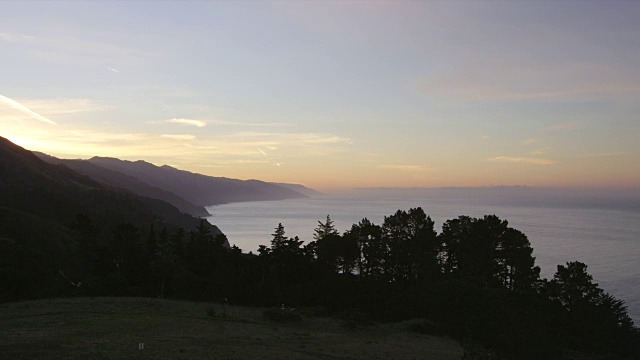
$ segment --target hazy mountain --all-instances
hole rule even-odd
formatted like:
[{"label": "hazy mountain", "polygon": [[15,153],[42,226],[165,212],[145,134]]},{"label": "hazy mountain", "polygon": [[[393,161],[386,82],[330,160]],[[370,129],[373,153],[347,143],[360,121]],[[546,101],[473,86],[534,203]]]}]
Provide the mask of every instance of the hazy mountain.
[{"label": "hazy mountain", "polygon": [[192,203],[199,206],[207,206],[232,202],[274,200],[279,200],[305,197],[305,195],[284,187],[257,180],[241,180],[208,176],[177,169],[166,165],[159,167],[144,161],[126,161],[113,158],[95,157],[87,160],[93,164],[131,176],[152,186],[171,192]]},{"label": "hazy mountain", "polygon": [[[159,223],[171,228],[182,227],[188,230],[194,229],[201,220],[185,214],[167,202],[136,195],[128,191],[107,186],[75,171],[64,165],[56,165],[45,162],[32,153],[0,137],[0,223],[0,238],[10,239],[27,242],[31,241],[40,242],[42,246],[55,246],[67,240],[71,232],[69,228],[76,218],[76,214],[86,214],[105,234],[118,224],[130,223],[144,230],[152,223]],[[213,234],[221,234],[217,227],[211,226]]]},{"label": "hazy mountain", "polygon": [[324,194],[313,189],[312,189],[300,184],[293,184],[285,183],[269,182],[272,184],[292,190],[304,195],[308,197],[320,196],[324,195]]},{"label": "hazy mountain", "polygon": [[150,185],[132,176],[127,175],[121,172],[108,169],[85,160],[80,160],[60,159],[43,153],[33,152],[41,159],[53,164],[62,164],[81,174],[88,176],[94,180],[106,185],[114,187],[128,190],[138,195],[165,201],[173,205],[181,211],[196,217],[208,217],[210,215],[204,207],[195,205],[173,193]]}]

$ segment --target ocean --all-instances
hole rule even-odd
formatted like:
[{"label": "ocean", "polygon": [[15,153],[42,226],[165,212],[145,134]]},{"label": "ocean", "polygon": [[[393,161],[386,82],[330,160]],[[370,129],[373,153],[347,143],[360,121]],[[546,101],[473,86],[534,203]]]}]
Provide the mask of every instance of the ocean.
[{"label": "ocean", "polygon": [[580,261],[588,265],[588,271],[603,290],[624,301],[636,326],[640,323],[640,213],[634,209],[603,207],[592,205],[564,207],[554,204],[550,205],[493,201],[476,197],[423,196],[418,197],[361,194],[346,196],[328,196],[292,200],[234,203],[207,207],[212,216],[209,221],[219,227],[228,237],[230,244],[238,246],[245,252],[256,252],[259,245],[269,245],[276,225],[282,223],[288,237],[298,236],[305,244],[313,240],[314,229],[330,215],[338,231],[343,232],[365,217],[376,224],[382,225],[385,216],[393,215],[398,209],[407,210],[413,207],[421,207],[434,220],[439,233],[444,221],[463,215],[475,217],[493,214],[509,222],[509,226],[518,229],[526,234],[533,247],[537,265],[541,267],[541,277],[551,279],[558,265],[571,261]]}]

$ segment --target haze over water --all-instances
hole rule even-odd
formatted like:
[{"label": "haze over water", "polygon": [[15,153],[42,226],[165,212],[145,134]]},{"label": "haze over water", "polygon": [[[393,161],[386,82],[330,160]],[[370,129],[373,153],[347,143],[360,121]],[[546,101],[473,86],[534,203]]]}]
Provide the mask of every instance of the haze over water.
[{"label": "haze over water", "polygon": [[563,207],[549,200],[547,207],[540,202],[533,206],[529,202],[505,201],[505,197],[471,197],[467,196],[447,197],[426,194],[416,197],[391,192],[373,193],[362,192],[351,196],[337,196],[279,201],[235,203],[207,208],[212,215],[210,221],[218,226],[228,236],[230,244],[239,246],[244,252],[256,251],[259,245],[269,245],[274,228],[280,223],[284,225],[287,237],[299,236],[305,243],[312,241],[314,228],[329,215],[341,233],[365,217],[381,226],[385,218],[400,209],[407,210],[412,207],[421,207],[436,222],[436,230],[440,232],[443,221],[463,215],[478,217],[489,214],[494,214],[508,221],[510,226],[524,232],[532,244],[537,265],[541,267],[541,277],[551,279],[556,270],[556,266],[571,261],[580,261],[588,264],[588,271],[602,288],[616,297],[625,301],[629,308],[629,313],[636,323],[640,323],[640,267],[638,263],[640,244],[638,229],[640,222],[640,210],[627,206],[615,208],[602,203],[598,206],[574,203]]}]

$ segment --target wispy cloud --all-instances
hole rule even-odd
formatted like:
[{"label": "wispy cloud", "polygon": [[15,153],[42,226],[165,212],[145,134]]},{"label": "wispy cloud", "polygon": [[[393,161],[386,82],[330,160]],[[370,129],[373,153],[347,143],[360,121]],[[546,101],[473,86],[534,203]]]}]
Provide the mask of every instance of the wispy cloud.
[{"label": "wispy cloud", "polygon": [[547,148],[542,148],[534,150],[529,153],[532,155],[543,155],[549,152],[552,148],[550,147],[545,147]]},{"label": "wispy cloud", "polygon": [[187,125],[199,127],[205,127],[208,123],[205,121],[193,119],[181,118],[173,118],[165,121],[168,123],[174,123]]},{"label": "wispy cloud", "polygon": [[578,121],[566,121],[568,122],[564,122],[558,123],[547,128],[548,130],[557,131],[568,131],[581,129],[587,127],[585,126],[587,125],[582,122]]},{"label": "wispy cloud", "polygon": [[331,134],[323,133],[292,133],[270,132],[239,132],[225,136],[226,139],[238,143],[250,144],[254,145],[253,147],[267,148],[271,147],[279,149],[304,146],[305,145],[315,146],[334,145],[352,145],[353,139]]},{"label": "wispy cloud", "polygon": [[[40,151],[64,158],[82,158],[94,156],[109,156],[132,160],[142,159],[160,165],[169,162],[186,169],[195,164],[207,164],[213,166],[227,166],[235,171],[244,171],[250,168],[239,166],[252,164],[275,168],[284,164],[309,164],[317,159],[334,158],[348,150],[347,140],[331,134],[319,133],[293,133],[263,132],[213,133],[202,132],[197,134],[164,132],[156,133],[131,133],[108,127],[106,131],[69,123],[61,124],[53,131],[47,125],[27,127],[19,124],[9,124],[2,128],[5,136],[30,149]],[[271,153],[269,147],[278,149],[277,156]],[[253,175],[243,174],[248,177]]]},{"label": "wispy cloud", "polygon": [[54,98],[52,99],[27,99],[19,101],[21,104],[36,112],[56,116],[71,115],[79,113],[95,112],[107,110],[111,109],[111,106],[96,103],[90,99],[82,98]]},{"label": "wispy cloud", "polygon": [[557,163],[557,161],[551,159],[532,157],[523,157],[501,156],[490,158],[485,161],[497,162],[514,163],[522,163],[536,165],[552,165]]},{"label": "wispy cloud", "polygon": [[161,121],[148,121],[147,123],[155,124],[160,123],[174,123],[194,126],[199,127],[204,127],[208,125],[238,126],[243,127],[284,127],[291,126],[291,124],[285,123],[248,123],[242,122],[213,119],[202,120],[186,118],[172,118],[172,119]]},{"label": "wispy cloud", "polygon": [[265,127],[284,127],[291,126],[291,124],[287,123],[247,123],[234,121],[220,120],[209,120],[208,122],[212,124],[219,125],[229,125],[242,126]]},{"label": "wispy cloud", "polygon": [[4,96],[0,95],[0,102],[4,103],[11,107],[20,111],[28,115],[33,118],[46,123],[54,125],[57,125],[57,123],[33,111],[24,105],[14,100]]},{"label": "wispy cloud", "polygon": [[187,134],[162,134],[161,137],[170,139],[179,140],[193,140],[197,137],[195,135]]},{"label": "wispy cloud", "polygon": [[[426,80],[421,87],[421,91],[428,96],[456,99],[477,100],[547,100],[570,99],[596,99],[627,96],[637,96],[640,92],[639,77],[636,69],[611,66],[607,64],[592,63],[578,64],[574,62],[563,64],[554,64],[534,63],[525,59],[497,60],[493,59],[482,63],[460,63]],[[528,71],[521,71],[524,67]]]},{"label": "wispy cloud", "polygon": [[613,157],[626,155],[626,152],[620,152],[607,152],[599,153],[587,154],[583,156],[585,157]]},{"label": "wispy cloud", "polygon": [[379,165],[378,168],[384,169],[395,170],[411,172],[422,172],[431,171],[435,170],[433,168],[421,165],[405,165],[391,164],[387,164],[385,165]]},{"label": "wispy cloud", "polygon": [[299,133],[295,136],[302,141],[307,143],[328,144],[344,144],[349,145],[353,144],[353,140],[350,138],[341,137],[336,135],[317,133]]},{"label": "wispy cloud", "polygon": [[20,42],[33,42],[35,39],[35,37],[27,35],[19,34],[15,34],[0,32],[0,40],[17,43]]},{"label": "wispy cloud", "polygon": [[540,139],[534,138],[529,138],[522,141],[522,145],[529,145],[540,141]]}]

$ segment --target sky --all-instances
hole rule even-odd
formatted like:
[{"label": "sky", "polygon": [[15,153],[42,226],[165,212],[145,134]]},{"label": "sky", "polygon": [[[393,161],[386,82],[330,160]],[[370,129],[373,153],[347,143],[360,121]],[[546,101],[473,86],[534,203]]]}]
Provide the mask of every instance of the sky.
[{"label": "sky", "polygon": [[619,187],[640,190],[640,2],[628,1],[302,1],[18,1],[0,1],[0,135],[26,148],[62,158],[114,157],[168,165],[207,175],[303,184],[320,190],[344,187],[415,187],[524,185],[546,187]]}]

